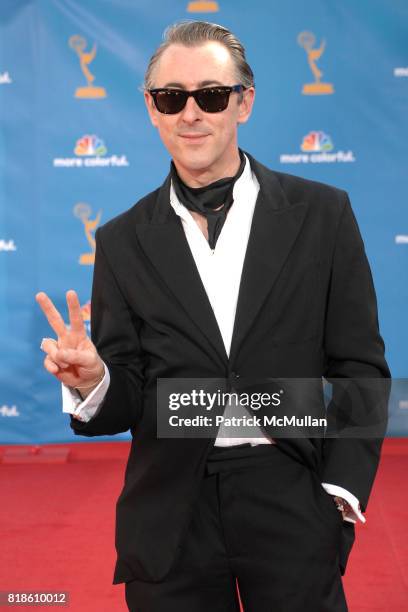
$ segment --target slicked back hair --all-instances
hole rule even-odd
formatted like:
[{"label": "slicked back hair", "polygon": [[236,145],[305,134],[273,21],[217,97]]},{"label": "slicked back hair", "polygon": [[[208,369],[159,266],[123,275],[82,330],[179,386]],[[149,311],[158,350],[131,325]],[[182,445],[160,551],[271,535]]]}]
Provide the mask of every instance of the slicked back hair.
[{"label": "slicked back hair", "polygon": [[187,47],[195,47],[210,41],[215,41],[224,45],[229,51],[235,66],[237,83],[241,84],[246,88],[254,86],[254,76],[252,70],[247,62],[244,47],[237,37],[226,28],[220,25],[208,22],[202,21],[189,20],[176,23],[166,28],[163,35],[163,42],[156,50],[150,60],[145,75],[143,89],[147,90],[154,88],[154,70],[162,54],[170,45],[175,44],[183,45]]}]

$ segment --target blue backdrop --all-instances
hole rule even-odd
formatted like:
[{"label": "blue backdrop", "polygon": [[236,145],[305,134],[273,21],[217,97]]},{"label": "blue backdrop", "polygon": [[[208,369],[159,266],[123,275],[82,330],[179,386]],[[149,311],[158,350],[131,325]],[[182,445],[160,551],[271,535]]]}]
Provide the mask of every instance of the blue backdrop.
[{"label": "blue backdrop", "polygon": [[[60,387],[43,368],[39,341],[52,333],[33,297],[38,290],[46,291],[66,316],[65,290],[76,288],[89,327],[95,229],[161,184],[169,169],[169,158],[147,116],[140,87],[148,61],[168,24],[181,19],[203,19],[225,24],[244,42],[256,82],[256,104],[250,123],[240,127],[240,145],[269,167],[335,185],[348,191],[361,228],[378,295],[380,324],[394,378],[389,435],[408,435],[407,343],[408,265],[407,149],[408,133],[408,6],[405,0],[343,0],[339,2],[292,0],[221,0],[217,2],[189,2],[181,0],[1,0],[0,11],[0,443],[62,442],[75,439],[62,412]],[[114,439],[128,439],[128,433]]]}]

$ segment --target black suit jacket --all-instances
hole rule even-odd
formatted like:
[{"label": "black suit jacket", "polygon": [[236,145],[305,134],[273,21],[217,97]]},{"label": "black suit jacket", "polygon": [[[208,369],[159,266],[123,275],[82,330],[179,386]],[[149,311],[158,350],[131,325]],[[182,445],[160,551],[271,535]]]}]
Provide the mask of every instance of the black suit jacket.
[{"label": "black suit jacket", "polygon": [[[330,186],[269,170],[247,154],[260,185],[243,269],[230,354],[228,359],[217,323],[199,275],[180,221],[169,202],[170,177],[155,191],[143,198],[132,208],[108,222],[96,232],[96,254],[92,293],[92,339],[110,371],[111,384],[98,413],[86,424],[70,417],[72,430],[78,435],[93,436],[131,431],[132,439],[124,486],[117,503],[116,528],[117,561],[114,584],[138,578],[153,581],[163,579],[171,568],[187,526],[214,439],[158,439],[156,429],[156,378],[227,378],[233,381],[238,373],[243,377],[321,378],[328,377],[388,378],[390,374],[384,356],[384,345],[378,329],[376,298],[363,243],[346,193]],[[382,438],[369,439],[275,439],[282,449],[317,472],[322,482],[337,484],[356,494],[364,511],[379,461]],[[354,525],[344,522],[339,564],[343,573],[354,536]]]}]

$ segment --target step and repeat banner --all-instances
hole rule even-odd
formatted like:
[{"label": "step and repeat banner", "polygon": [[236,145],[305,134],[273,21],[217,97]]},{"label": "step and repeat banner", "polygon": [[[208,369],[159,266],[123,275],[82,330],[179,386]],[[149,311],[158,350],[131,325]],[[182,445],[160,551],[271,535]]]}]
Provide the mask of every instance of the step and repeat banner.
[{"label": "step and repeat banner", "polygon": [[[272,169],[328,183],[348,190],[362,232],[377,291],[381,329],[394,379],[388,435],[408,435],[408,298],[408,5],[406,0],[335,1],[319,0],[222,0],[218,2],[175,0],[0,0],[0,443],[41,443],[77,440],[61,410],[61,391],[58,382],[43,369],[42,337],[53,335],[33,296],[40,290],[46,291],[66,317],[65,292],[72,287],[79,293],[85,325],[91,326],[90,298],[95,246],[94,233],[100,225],[133,205],[141,197],[161,184],[169,170],[169,157],[148,118],[140,88],[148,60],[160,42],[166,25],[184,19],[208,20],[228,26],[242,41],[255,74],[256,100],[250,123],[240,127],[240,146]],[[121,434],[113,439],[128,439],[131,434]]]}]

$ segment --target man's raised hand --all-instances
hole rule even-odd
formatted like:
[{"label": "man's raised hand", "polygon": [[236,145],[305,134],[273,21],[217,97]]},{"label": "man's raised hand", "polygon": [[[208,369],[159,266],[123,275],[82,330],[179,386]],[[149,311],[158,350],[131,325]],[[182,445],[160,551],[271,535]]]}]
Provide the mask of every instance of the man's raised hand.
[{"label": "man's raised hand", "polygon": [[97,386],[104,376],[104,365],[93,343],[87,335],[77,294],[74,290],[69,290],[66,294],[69,315],[70,327],[66,326],[62,317],[49,297],[43,292],[36,293],[36,299],[58,339],[44,338],[41,344],[41,348],[46,354],[44,361],[44,367],[60,381],[66,385],[80,389],[89,390]]}]

